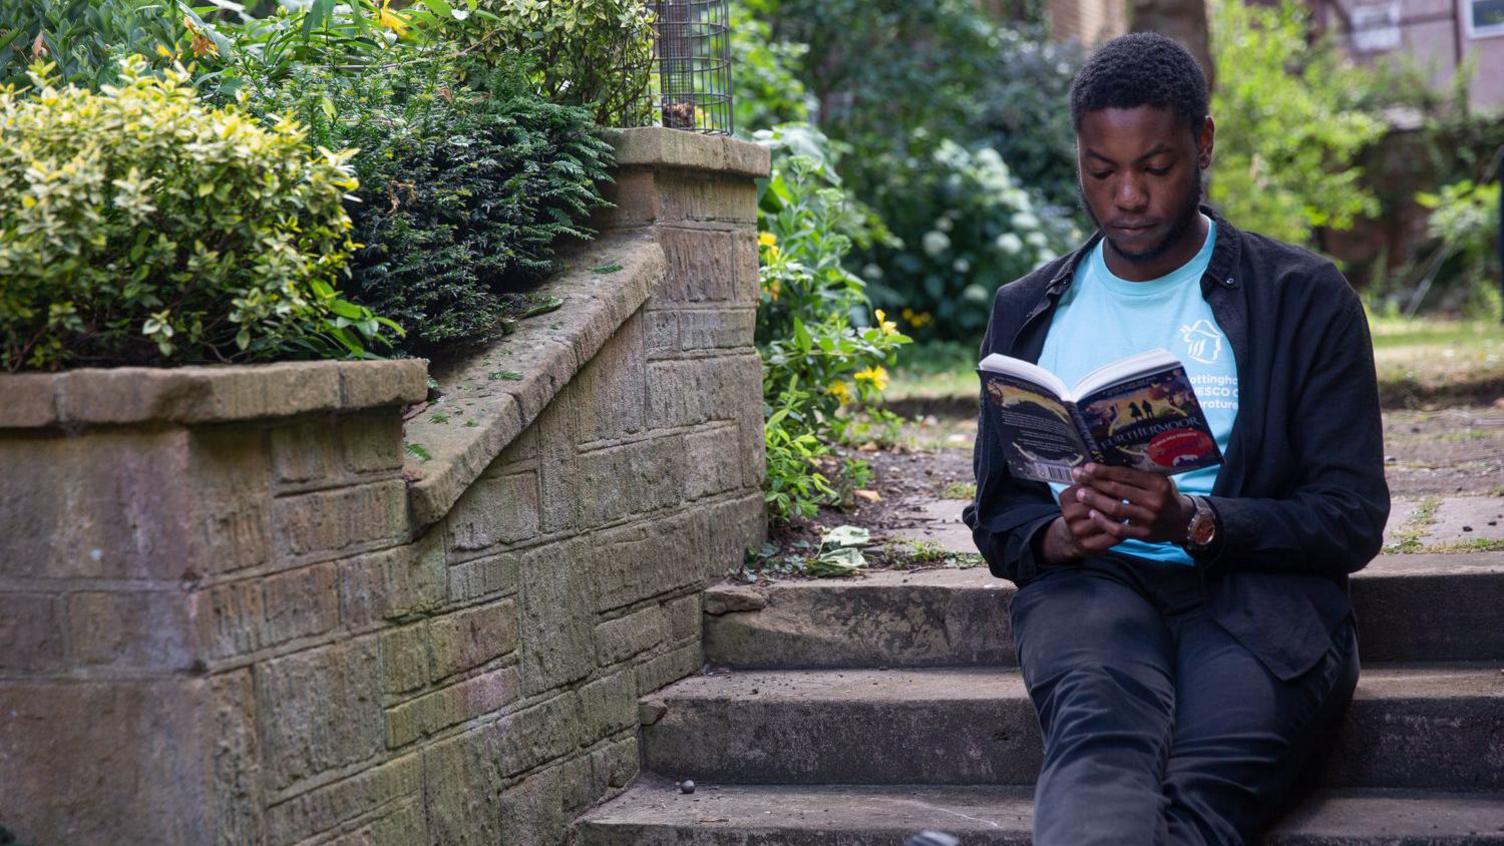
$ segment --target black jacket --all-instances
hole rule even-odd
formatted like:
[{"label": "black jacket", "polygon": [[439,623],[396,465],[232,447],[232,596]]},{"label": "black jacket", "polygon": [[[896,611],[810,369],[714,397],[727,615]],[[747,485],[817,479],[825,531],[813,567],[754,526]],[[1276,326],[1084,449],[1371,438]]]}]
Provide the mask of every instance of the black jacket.
[{"label": "black jacket", "polygon": [[[1202,209],[1217,221],[1217,238],[1201,289],[1232,349],[1238,378],[1239,410],[1210,500],[1217,517],[1220,542],[1210,555],[1197,559],[1211,616],[1281,679],[1291,679],[1317,663],[1329,645],[1329,633],[1352,612],[1346,578],[1378,554],[1389,509],[1375,368],[1366,317],[1357,296],[1331,262],[1298,248],[1234,228],[1207,206]],[[974,457],[978,494],[962,515],[992,573],[1022,586],[1038,573],[1036,537],[1061,511],[1044,483],[1015,479],[1008,473],[998,438],[980,414]],[[1101,236],[1097,234],[1081,248],[998,290],[981,350],[1037,361],[1057,302],[1072,280],[1077,265]]]}]

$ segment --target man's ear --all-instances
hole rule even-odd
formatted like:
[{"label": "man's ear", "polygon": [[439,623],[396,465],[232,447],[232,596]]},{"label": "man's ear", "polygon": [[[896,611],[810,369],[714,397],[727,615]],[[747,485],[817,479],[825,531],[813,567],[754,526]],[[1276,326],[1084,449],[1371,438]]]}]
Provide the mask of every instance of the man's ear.
[{"label": "man's ear", "polygon": [[1213,118],[1208,114],[1197,134],[1198,160],[1199,167],[1204,170],[1210,167],[1211,163],[1214,144],[1215,126]]}]

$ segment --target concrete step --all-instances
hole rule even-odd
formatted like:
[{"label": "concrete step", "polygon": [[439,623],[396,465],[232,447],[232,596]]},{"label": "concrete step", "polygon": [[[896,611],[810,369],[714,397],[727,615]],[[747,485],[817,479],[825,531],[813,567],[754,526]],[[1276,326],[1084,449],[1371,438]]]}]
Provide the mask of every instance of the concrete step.
[{"label": "concrete step", "polygon": [[[811,786],[700,784],[694,794],[683,794],[668,780],[648,773],[622,795],[585,814],[576,825],[579,846],[744,846],[755,843],[785,846],[900,846],[908,836],[927,829],[954,834],[965,844],[1028,844],[1032,816],[1031,789],[990,785],[815,785]],[[1320,792],[1286,817],[1262,842],[1267,846],[1366,846],[1504,844],[1504,794],[1456,794],[1417,791],[1355,790]]]},{"label": "concrete step", "polygon": [[[739,668],[984,665],[1013,665],[1015,656],[1005,608],[1014,591],[1011,583],[992,576],[985,568],[879,571],[854,579],[785,581],[766,588],[724,583],[712,586],[706,594],[705,643],[707,661]],[[1383,555],[1353,577],[1351,589],[1360,625],[1360,650],[1365,662],[1504,660],[1504,553]]]},{"label": "concrete step", "polygon": [[[643,729],[645,768],[677,778],[748,783],[1031,784],[1041,763],[1041,743],[1035,714],[1017,670],[958,666],[950,668],[752,671],[723,672],[686,678],[645,699],[644,712],[660,715]],[[1504,675],[1495,664],[1366,667],[1350,710],[1337,733],[1335,749],[1319,783],[1335,787],[1383,787],[1456,790],[1504,790]]]}]

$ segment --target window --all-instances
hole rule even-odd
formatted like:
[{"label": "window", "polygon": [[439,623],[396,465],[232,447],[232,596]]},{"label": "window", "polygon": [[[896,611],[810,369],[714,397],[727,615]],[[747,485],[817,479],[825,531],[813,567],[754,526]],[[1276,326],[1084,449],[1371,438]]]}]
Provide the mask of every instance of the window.
[{"label": "window", "polygon": [[1359,52],[1381,52],[1393,50],[1401,45],[1401,35],[1399,25],[1399,2],[1363,5],[1353,8],[1351,12],[1352,34],[1352,47]]},{"label": "window", "polygon": [[1504,35],[1504,0],[1465,0],[1464,11],[1468,33],[1471,38],[1479,38],[1500,35]]}]

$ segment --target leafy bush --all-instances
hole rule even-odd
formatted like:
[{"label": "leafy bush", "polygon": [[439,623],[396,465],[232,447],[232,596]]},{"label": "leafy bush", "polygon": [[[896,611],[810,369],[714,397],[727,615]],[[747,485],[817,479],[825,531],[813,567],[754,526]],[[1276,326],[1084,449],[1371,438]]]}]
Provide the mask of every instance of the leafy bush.
[{"label": "leafy bush", "polygon": [[605,126],[639,123],[629,112],[634,105],[643,105],[650,74],[653,32],[650,15],[643,0],[480,0],[475,13],[445,24],[444,33],[466,56],[492,66],[506,66],[519,54],[534,59],[533,81],[550,102],[590,107],[596,121]]},{"label": "leafy bush", "polygon": [[882,244],[867,252],[864,270],[876,304],[903,315],[909,325],[929,337],[977,338],[985,328],[995,287],[1014,279],[1069,248],[1081,235],[1068,217],[1019,185],[997,151],[986,147],[973,152],[947,139],[942,141],[929,159],[901,169],[874,200],[878,214],[898,232],[921,233],[896,246]]},{"label": "leafy bush", "polygon": [[1239,226],[1297,244],[1308,242],[1313,227],[1349,228],[1357,216],[1374,214],[1379,209],[1373,195],[1362,187],[1362,170],[1353,163],[1363,148],[1384,134],[1382,121],[1358,107],[1352,94],[1363,90],[1361,71],[1347,66],[1328,42],[1307,45],[1307,12],[1293,0],[1286,0],[1277,8],[1254,7],[1235,0],[1215,0],[1211,22],[1218,86],[1212,97],[1212,112],[1218,121],[1217,146],[1210,196]]},{"label": "leafy bush", "polygon": [[1496,242],[1500,228],[1500,183],[1476,184],[1468,180],[1441,187],[1439,194],[1423,193],[1416,200],[1423,206],[1432,210],[1428,223],[1428,233],[1439,241],[1428,275],[1422,282],[1425,287],[1412,297],[1411,314],[1417,309],[1436,278],[1446,271],[1448,283],[1437,298],[1443,307],[1479,316],[1497,318],[1501,316],[1499,282],[1501,270]]},{"label": "leafy bush", "polygon": [[211,109],[199,103],[181,68],[154,77],[139,57],[121,64],[121,85],[98,94],[35,77],[36,95],[22,99],[12,89],[0,94],[0,364],[9,370],[75,365],[249,360],[296,354],[362,351],[361,339],[380,339],[383,322],[367,311],[340,300],[333,287],[353,247],[342,197],[357,186],[342,152],[309,153],[302,128],[288,119],[266,129],[236,109]]},{"label": "leafy bush", "polygon": [[561,237],[590,238],[582,220],[603,202],[595,183],[608,178],[612,152],[583,109],[547,104],[532,90],[521,65],[472,71],[468,84],[450,84],[460,73],[438,56],[393,67],[384,76],[355,76],[313,67],[301,68],[290,80],[265,92],[261,107],[272,113],[288,111],[308,121],[321,145],[360,147],[352,164],[363,185],[350,208],[361,247],[352,258],[354,296],[409,329],[406,350],[428,356],[487,339],[502,330],[519,305],[507,292],[521,292],[555,270],[554,242]]},{"label": "leafy bush", "polygon": [[734,122],[739,134],[750,136],[756,130],[769,130],[781,124],[810,122],[814,106],[812,98],[797,75],[800,64],[808,53],[808,45],[774,40],[771,26],[765,21],[753,16],[742,2],[732,2],[731,7],[731,51]]},{"label": "leafy bush", "polygon": [[817,465],[844,430],[841,407],[875,399],[887,385],[887,365],[893,362],[898,346],[910,342],[880,310],[870,322],[864,282],[841,265],[852,244],[850,231],[870,236],[867,217],[846,198],[834,168],[835,156],[821,134],[807,126],[789,125],[759,136],[773,151],[773,169],[760,200],[761,291],[755,335],[764,363],[765,438],[769,471],[768,505],[774,520],[811,515],[818,504],[839,496],[840,478],[834,486]]},{"label": "leafy bush", "polygon": [[35,61],[51,61],[62,82],[93,87],[116,80],[120,59],[136,52],[160,61],[162,53],[172,53],[188,33],[183,21],[184,14],[175,3],[161,0],[0,0],[0,85],[28,86],[27,68]]}]

